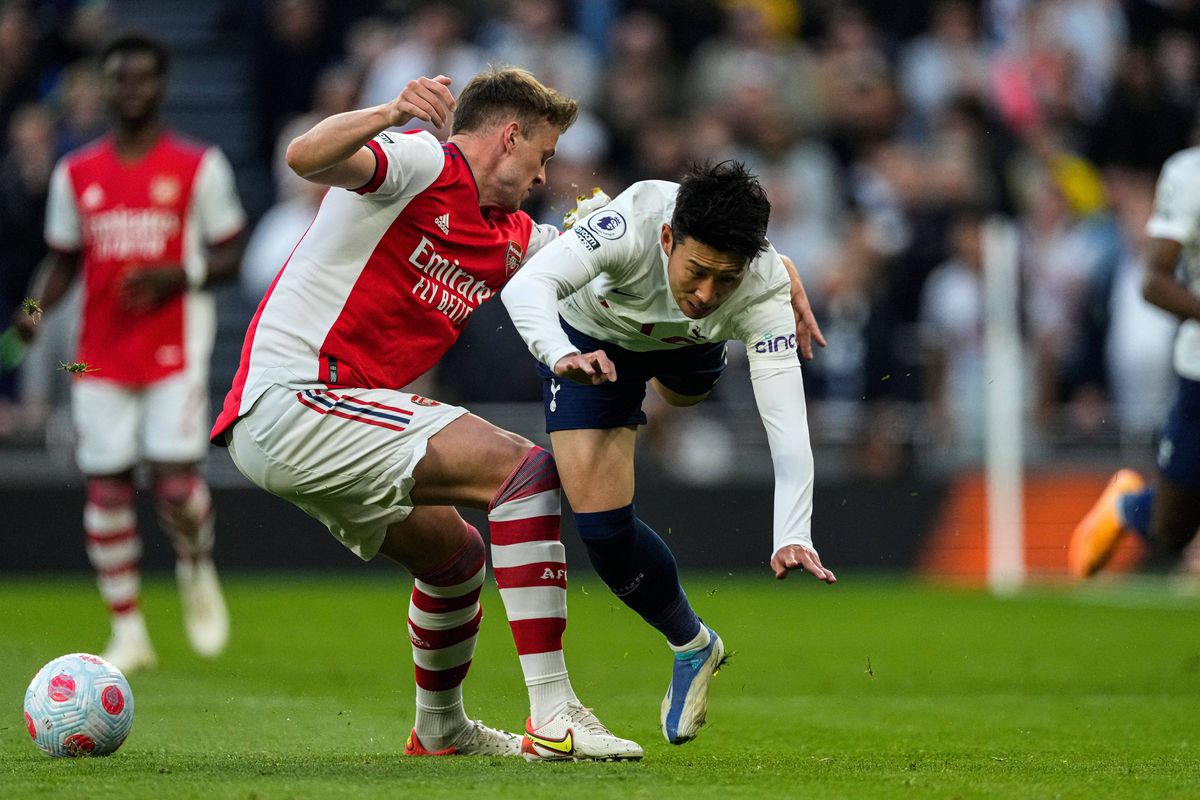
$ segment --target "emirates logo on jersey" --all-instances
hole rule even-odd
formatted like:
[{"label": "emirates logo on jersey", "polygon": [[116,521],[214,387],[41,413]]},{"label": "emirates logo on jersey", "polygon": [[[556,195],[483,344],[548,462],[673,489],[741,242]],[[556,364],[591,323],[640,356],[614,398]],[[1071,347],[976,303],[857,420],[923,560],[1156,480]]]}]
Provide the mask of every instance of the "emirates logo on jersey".
[{"label": "emirates logo on jersey", "polygon": [[516,241],[510,241],[508,247],[505,258],[506,276],[510,276],[518,269],[522,262],[524,253],[522,248]]},{"label": "emirates logo on jersey", "polygon": [[181,193],[181,185],[179,179],[170,175],[158,175],[151,181],[149,191],[151,200],[155,205],[164,206],[172,205],[178,201]]}]

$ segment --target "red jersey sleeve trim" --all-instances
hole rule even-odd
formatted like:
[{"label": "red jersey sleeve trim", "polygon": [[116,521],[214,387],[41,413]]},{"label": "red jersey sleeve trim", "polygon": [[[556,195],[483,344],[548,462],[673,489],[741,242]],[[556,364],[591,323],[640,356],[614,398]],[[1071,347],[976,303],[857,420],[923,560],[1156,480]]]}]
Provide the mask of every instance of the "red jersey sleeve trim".
[{"label": "red jersey sleeve trim", "polygon": [[370,180],[364,185],[351,191],[361,195],[375,192],[382,184],[387,174],[388,161],[386,154],[378,142],[371,140],[365,145],[375,157],[376,163],[375,170]]}]

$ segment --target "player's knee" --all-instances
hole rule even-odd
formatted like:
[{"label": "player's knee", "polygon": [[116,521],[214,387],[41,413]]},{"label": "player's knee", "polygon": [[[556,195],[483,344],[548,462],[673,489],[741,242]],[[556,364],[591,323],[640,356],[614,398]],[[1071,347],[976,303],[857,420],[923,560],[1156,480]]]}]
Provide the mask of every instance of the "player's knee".
[{"label": "player's knee", "polygon": [[183,506],[189,501],[196,489],[199,481],[198,475],[190,472],[175,472],[158,476],[154,483],[154,493],[157,500],[161,503],[173,506]]},{"label": "player's knee", "polygon": [[134,486],[131,477],[125,476],[118,477],[91,477],[87,479],[87,499],[89,503],[100,508],[110,509],[127,507],[133,504]]}]

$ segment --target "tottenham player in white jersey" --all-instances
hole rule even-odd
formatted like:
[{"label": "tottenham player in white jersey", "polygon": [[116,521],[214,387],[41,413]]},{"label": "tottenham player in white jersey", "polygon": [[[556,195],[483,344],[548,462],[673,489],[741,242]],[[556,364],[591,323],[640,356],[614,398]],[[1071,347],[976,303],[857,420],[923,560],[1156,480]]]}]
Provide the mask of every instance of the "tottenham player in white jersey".
[{"label": "tottenham player in white jersey", "polygon": [[706,398],[725,366],[725,340],[738,339],[747,344],[754,395],[767,432],[775,471],[774,541],[770,563],[778,579],[799,568],[830,584],[837,579],[821,562],[811,540],[813,468],[789,275],[781,258],[765,239],[770,207],[761,185],[737,162],[695,168],[678,184],[661,181],[639,182],[536,254],[501,294],[512,320],[539,362],[544,380],[547,422],[562,481],[594,568],[614,593],[664,635],[675,652],[672,680],[660,712],[663,734],[673,745],[691,740],[705,720],[709,682],[725,656],[723,641],[697,617],[680,585],[674,558],[663,540],[633,512],[636,427],[647,420],[641,409],[648,381],[673,406],[690,406]]},{"label": "tottenham player in white jersey", "polygon": [[1131,531],[1177,557],[1195,537],[1200,528],[1200,146],[1177,152],[1164,164],[1157,186],[1153,213],[1146,229],[1150,242],[1142,293],[1146,301],[1181,318],[1182,322],[1174,345],[1173,363],[1179,382],[1158,447],[1158,481],[1150,487],[1141,475],[1130,469],[1118,470],[1092,509],[1076,527],[1069,546],[1069,564],[1076,577],[1087,578],[1105,565],[1126,533]]}]

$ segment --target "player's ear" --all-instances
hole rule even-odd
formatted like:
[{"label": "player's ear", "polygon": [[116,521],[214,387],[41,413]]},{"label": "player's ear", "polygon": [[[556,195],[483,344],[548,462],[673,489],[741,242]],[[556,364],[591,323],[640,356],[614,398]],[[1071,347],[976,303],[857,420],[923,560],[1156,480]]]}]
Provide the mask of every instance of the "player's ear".
[{"label": "player's ear", "polygon": [[669,224],[664,223],[660,232],[660,239],[661,245],[665,253],[670,256],[673,246],[673,232]]},{"label": "player's ear", "polygon": [[516,120],[512,120],[502,127],[502,139],[504,148],[506,154],[510,154],[515,150],[517,139],[522,135],[520,123]]}]

